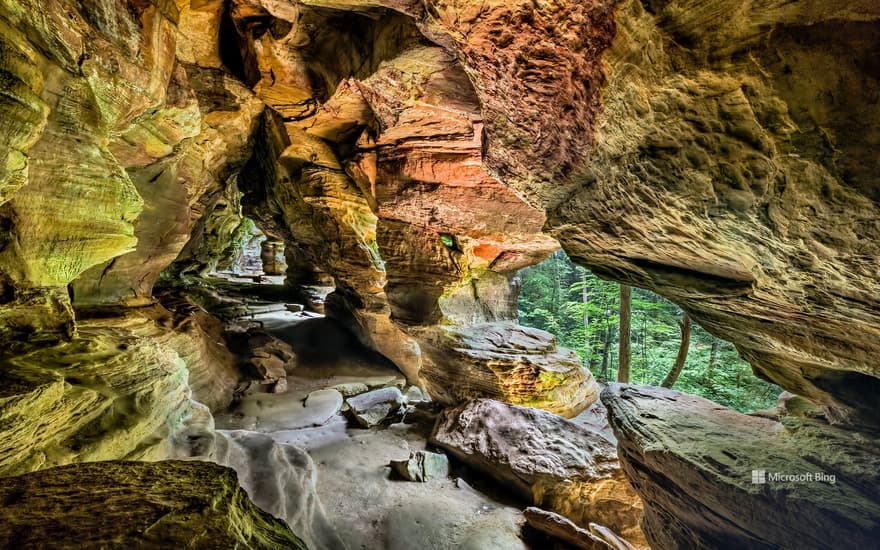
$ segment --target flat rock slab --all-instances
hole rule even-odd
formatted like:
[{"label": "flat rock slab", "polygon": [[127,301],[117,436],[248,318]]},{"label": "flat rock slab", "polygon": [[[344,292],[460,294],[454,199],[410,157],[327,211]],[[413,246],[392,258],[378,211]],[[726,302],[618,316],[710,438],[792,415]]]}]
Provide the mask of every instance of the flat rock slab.
[{"label": "flat rock slab", "polygon": [[101,462],[73,464],[0,480],[0,547],[23,549],[51,548],[62,549],[101,548],[201,548],[306,549],[305,545],[284,522],[257,508],[242,489],[233,470],[210,463],[193,461],[163,461],[159,462]]},{"label": "flat rock slab", "polygon": [[638,524],[641,513],[641,502],[626,480],[618,462],[615,446],[606,438],[549,412],[502,403],[488,399],[478,399],[452,409],[446,409],[439,416],[430,440],[432,444],[446,450],[456,458],[480,470],[519,493],[534,504],[566,516],[580,526],[586,527],[592,522],[606,525],[629,540],[640,544],[643,540]]},{"label": "flat rock slab", "polygon": [[311,418],[314,425],[318,425],[323,424],[332,417],[339,413],[343,403],[343,395],[338,391],[334,389],[322,389],[310,393],[306,398],[304,404],[307,413]]},{"label": "flat rock slab", "polygon": [[[645,502],[645,515],[641,525],[652,547],[672,550],[733,548],[745,550],[875,548],[880,537],[880,441],[876,436],[837,428],[817,420],[789,417],[781,423],[770,419],[745,415],[702,398],[667,389],[613,384],[601,393],[618,440],[621,463],[633,486]],[[786,482],[778,475],[799,476]]]},{"label": "flat rock slab", "polygon": [[345,397],[352,397],[367,392],[370,388],[365,383],[359,382],[353,382],[349,383],[345,383],[336,385],[332,387]]}]

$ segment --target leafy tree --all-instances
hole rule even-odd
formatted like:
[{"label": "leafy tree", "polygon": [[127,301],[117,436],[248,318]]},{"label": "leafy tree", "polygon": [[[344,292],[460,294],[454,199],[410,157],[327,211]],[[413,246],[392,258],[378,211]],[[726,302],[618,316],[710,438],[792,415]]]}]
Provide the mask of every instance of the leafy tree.
[{"label": "leafy tree", "polygon": [[[711,335],[690,320],[678,306],[649,291],[631,287],[630,322],[629,379],[631,383],[657,385],[665,382],[679,390],[703,396],[726,406],[745,411],[766,408],[774,403],[781,389],[752,375],[749,365],[740,359],[733,345]],[[583,365],[602,381],[615,380],[619,375],[621,351],[621,288],[617,283],[606,281],[571,262],[564,252],[558,251],[541,264],[520,271],[522,284],[519,302],[519,317],[522,324],[542,329],[555,334],[559,345],[575,350],[581,358]]]}]

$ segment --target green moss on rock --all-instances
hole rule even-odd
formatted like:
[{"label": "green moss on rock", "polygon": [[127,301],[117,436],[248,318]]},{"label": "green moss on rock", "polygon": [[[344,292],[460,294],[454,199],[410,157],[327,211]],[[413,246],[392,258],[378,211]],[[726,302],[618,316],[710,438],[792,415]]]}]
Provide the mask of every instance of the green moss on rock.
[{"label": "green moss on rock", "polygon": [[159,462],[101,462],[70,465],[0,480],[0,498],[5,504],[0,510],[0,546],[7,548],[199,548],[306,549],[305,545],[284,522],[257,508],[240,486],[234,470],[206,462],[163,461]]}]

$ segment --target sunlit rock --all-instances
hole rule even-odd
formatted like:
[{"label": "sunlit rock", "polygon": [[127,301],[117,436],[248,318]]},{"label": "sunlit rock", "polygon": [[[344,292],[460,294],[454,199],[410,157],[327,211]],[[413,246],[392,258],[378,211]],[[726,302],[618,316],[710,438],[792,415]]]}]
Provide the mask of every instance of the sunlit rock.
[{"label": "sunlit rock", "polygon": [[425,353],[432,359],[432,367],[424,371],[429,394],[436,400],[452,404],[480,397],[485,397],[525,406],[541,408],[566,417],[575,416],[594,403],[598,397],[598,388],[592,374],[582,367],[580,360],[574,352],[556,346],[554,337],[548,333],[511,322],[482,324],[460,327],[439,327],[422,337]]},{"label": "sunlit rock", "polygon": [[452,456],[480,470],[537,505],[565,516],[580,526],[587,527],[592,522],[607,526],[631,541],[638,543],[644,540],[638,525],[642,509],[641,501],[628,483],[618,461],[614,444],[598,433],[591,432],[556,415],[540,410],[509,405],[488,399],[478,399],[441,413],[429,441],[449,452]]}]

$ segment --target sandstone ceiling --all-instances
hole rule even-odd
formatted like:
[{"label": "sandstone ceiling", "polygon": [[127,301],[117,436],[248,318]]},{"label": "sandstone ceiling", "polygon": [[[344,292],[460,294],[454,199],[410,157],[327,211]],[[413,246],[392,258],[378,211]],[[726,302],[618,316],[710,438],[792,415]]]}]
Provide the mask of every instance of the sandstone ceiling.
[{"label": "sandstone ceiling", "polygon": [[[880,204],[880,5],[874,0],[506,0],[0,0],[0,438],[0,475],[16,474],[86,460],[163,458],[188,417],[227,407],[239,378],[231,351],[220,343],[220,322],[192,305],[171,312],[154,301],[154,285],[193,285],[223,259],[245,215],[285,248],[289,285],[330,284],[326,311],[443,404],[484,396],[573,416],[598,399],[596,382],[550,334],[516,324],[517,272],[561,247],[577,262],[608,278],[654,290],[680,305],[710,333],[733,342],[759,375],[822,406],[836,427],[799,420],[786,424],[718,411],[712,404],[661,391],[611,387],[606,393],[629,480],[646,502],[645,535],[655,544],[683,547],[740,533],[762,549],[786,536],[737,517],[740,499],[754,499],[769,514],[780,505],[774,492],[759,497],[732,471],[762,465],[725,447],[762,448],[781,465],[803,454],[848,478],[843,487],[876,502],[876,446],[868,435],[880,425]],[[714,504],[691,499],[694,490],[710,499],[726,487],[737,493],[708,515],[681,512]],[[805,499],[802,510],[833,508],[838,504],[822,495]],[[853,442],[844,452],[823,441]],[[143,475],[166,477],[165,465]]]},{"label": "sandstone ceiling", "polygon": [[[77,331],[72,304],[147,304],[161,271],[181,275],[211,266],[244,214],[274,238],[285,240],[291,284],[333,280],[328,311],[444,401],[487,395],[573,414],[596,399],[594,386],[547,335],[528,334],[515,326],[516,270],[539,261],[561,244],[574,259],[605,276],[655,290],[679,304],[712,333],[734,342],[759,375],[823,404],[837,421],[876,426],[880,329],[877,183],[880,97],[878,51],[880,9],[875,2],[609,1],[486,2],[285,0],[7,1],[0,4],[2,153],[0,172],[0,318],[4,340],[68,339]],[[511,354],[498,342],[518,342]]]}]

